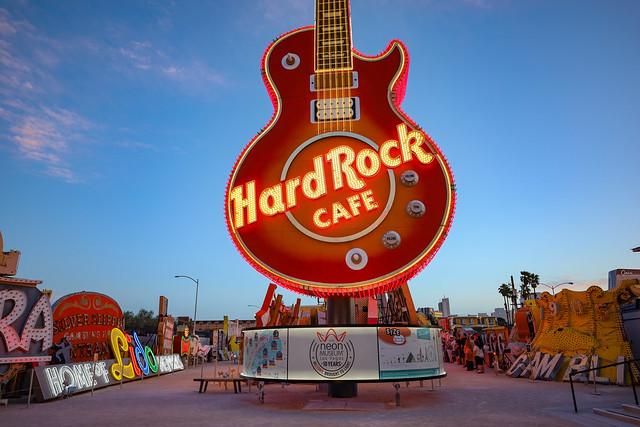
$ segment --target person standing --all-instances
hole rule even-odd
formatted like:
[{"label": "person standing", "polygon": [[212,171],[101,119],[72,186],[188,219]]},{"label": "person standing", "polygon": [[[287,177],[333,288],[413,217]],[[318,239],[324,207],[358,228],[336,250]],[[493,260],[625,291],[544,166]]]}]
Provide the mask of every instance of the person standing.
[{"label": "person standing", "polygon": [[473,341],[471,337],[467,337],[464,347],[464,355],[466,366],[467,371],[474,371],[474,345]]},{"label": "person standing", "polygon": [[475,342],[474,345],[474,350],[473,348],[474,353],[476,368],[478,373],[484,373],[484,353],[482,348],[480,347],[478,342]]}]

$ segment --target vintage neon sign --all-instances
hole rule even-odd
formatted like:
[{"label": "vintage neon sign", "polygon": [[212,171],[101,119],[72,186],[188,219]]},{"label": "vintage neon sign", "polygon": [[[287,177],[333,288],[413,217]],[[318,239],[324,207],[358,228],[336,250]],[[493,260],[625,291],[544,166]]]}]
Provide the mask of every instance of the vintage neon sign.
[{"label": "vintage neon sign", "polygon": [[[40,387],[40,391],[44,400],[54,399],[64,394],[67,387],[71,388],[75,393],[117,384],[122,380],[133,380],[137,377],[130,378],[122,377],[116,378],[111,375],[111,367],[118,362],[114,359],[107,359],[94,362],[83,362],[35,367],[35,371]],[[159,374],[166,374],[185,369],[179,354],[157,356]]]},{"label": "vintage neon sign", "polygon": [[[377,57],[366,57],[351,49],[349,37],[331,41],[331,32],[320,27],[339,16],[349,20],[348,1],[329,5],[317,1],[317,13],[325,13],[324,7],[333,8],[329,21],[318,19],[315,27],[307,27],[285,34],[268,47],[262,61],[263,77],[274,106],[274,117],[243,150],[232,170],[226,191],[225,212],[229,233],[237,249],[254,268],[277,284],[301,293],[320,296],[337,295],[371,295],[400,286],[427,265],[442,244],[451,226],[455,203],[455,187],[451,170],[436,143],[400,110],[408,69],[408,54],[402,42],[394,41]],[[319,45],[347,47],[339,53],[313,49]],[[335,58],[342,58],[347,62],[336,64]]]},{"label": "vintage neon sign", "polygon": [[[117,328],[113,328],[110,333],[110,342],[112,351],[116,361],[110,368],[111,375],[118,381],[124,378],[132,379],[143,374],[146,376],[158,372],[158,362],[156,357],[151,348],[147,346],[142,346],[136,332],[133,332],[133,336],[125,333]],[[123,353],[129,355],[129,362],[123,365]]]},{"label": "vintage neon sign", "polygon": [[96,352],[101,360],[110,358],[109,337],[110,330],[115,327],[124,327],[124,316],[119,304],[112,298],[101,293],[84,291],[63,296],[56,301],[52,308],[53,318],[53,343],[57,345],[66,338],[72,347],[72,356],[70,361],[76,362],[92,360]]},{"label": "vintage neon sign", "polygon": [[[0,335],[4,344],[4,351],[0,351],[0,363],[19,363],[49,361],[51,357],[47,353],[52,343],[52,318],[51,307],[47,296],[34,287],[13,288],[0,284]],[[4,315],[6,308],[10,308]]]}]

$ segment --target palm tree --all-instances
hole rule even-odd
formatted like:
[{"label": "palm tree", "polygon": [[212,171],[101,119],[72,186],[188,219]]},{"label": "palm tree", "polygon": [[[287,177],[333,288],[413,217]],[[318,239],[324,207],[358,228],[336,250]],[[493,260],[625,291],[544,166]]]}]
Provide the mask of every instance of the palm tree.
[{"label": "palm tree", "polygon": [[506,319],[510,324],[510,312],[508,306],[507,300],[511,295],[511,288],[508,284],[502,283],[498,289],[498,292],[503,296],[505,311],[507,315],[507,319]]},{"label": "palm tree", "polygon": [[531,281],[531,273],[530,273],[526,271],[521,271],[520,274],[521,274],[520,278],[521,284],[520,292],[523,299],[523,300],[527,300],[529,298],[531,291],[530,287]]},{"label": "palm tree", "polygon": [[530,284],[533,290],[534,294],[534,299],[537,299],[537,296],[536,289],[540,283],[539,280],[539,275],[537,274],[531,273],[530,280]]}]

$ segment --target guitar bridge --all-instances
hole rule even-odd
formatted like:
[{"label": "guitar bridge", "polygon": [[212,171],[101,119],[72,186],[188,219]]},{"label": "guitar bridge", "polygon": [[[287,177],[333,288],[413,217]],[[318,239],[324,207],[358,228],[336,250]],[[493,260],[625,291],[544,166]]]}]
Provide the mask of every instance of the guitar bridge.
[{"label": "guitar bridge", "polygon": [[310,112],[311,112],[310,117],[311,123],[345,120],[360,120],[360,103],[358,97],[346,97],[344,98],[334,98],[316,99],[311,101]]}]

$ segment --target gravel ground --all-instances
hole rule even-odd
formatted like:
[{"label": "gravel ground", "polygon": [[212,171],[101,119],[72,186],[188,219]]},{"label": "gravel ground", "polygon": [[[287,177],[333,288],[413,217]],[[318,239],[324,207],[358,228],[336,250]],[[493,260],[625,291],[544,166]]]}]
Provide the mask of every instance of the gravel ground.
[{"label": "gravel ground", "polygon": [[[0,407],[0,426],[90,426],[94,427],[119,425],[137,426],[268,426],[399,426],[403,425],[428,426],[617,426],[624,425],[593,414],[591,408],[614,408],[634,401],[631,387],[598,386],[599,395],[593,395],[593,385],[576,384],[576,396],[580,412],[576,416],[573,412],[569,383],[536,382],[494,375],[490,369],[484,374],[464,371],[460,365],[445,364],[449,374],[439,382],[435,379],[433,391],[429,380],[421,388],[417,381],[400,387],[400,407],[395,406],[395,391],[391,383],[377,383],[359,384],[358,397],[346,399],[331,399],[314,384],[266,385],[264,405],[259,402],[255,386],[249,391],[245,385],[241,394],[234,394],[232,385],[228,390],[210,383],[207,393],[199,394],[194,379],[200,376],[200,367],[156,378],[124,384],[122,390],[117,385],[96,391],[93,397],[88,393],[78,394],[69,399],[32,404],[28,409],[25,404],[12,402],[8,407]],[[213,375],[213,364],[204,368],[205,377]]]}]

